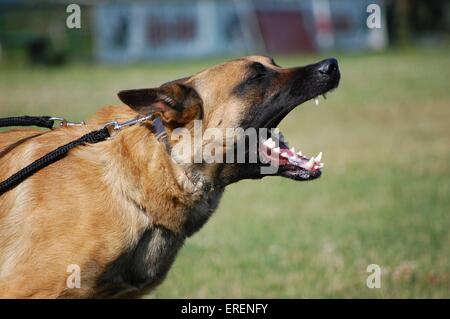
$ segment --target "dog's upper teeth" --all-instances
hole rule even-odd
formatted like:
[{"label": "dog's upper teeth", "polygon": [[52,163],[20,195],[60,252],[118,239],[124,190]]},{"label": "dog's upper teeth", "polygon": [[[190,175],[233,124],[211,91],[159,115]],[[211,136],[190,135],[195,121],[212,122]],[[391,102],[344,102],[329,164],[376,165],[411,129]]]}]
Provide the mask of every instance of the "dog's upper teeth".
[{"label": "dog's upper teeth", "polygon": [[283,157],[288,158],[289,156],[287,152],[284,152],[280,155]]},{"label": "dog's upper teeth", "polygon": [[319,99],[317,98],[314,99],[316,105],[319,105]]},{"label": "dog's upper teeth", "polygon": [[315,161],[317,162],[321,162],[322,156],[322,152],[321,152],[316,156]]}]

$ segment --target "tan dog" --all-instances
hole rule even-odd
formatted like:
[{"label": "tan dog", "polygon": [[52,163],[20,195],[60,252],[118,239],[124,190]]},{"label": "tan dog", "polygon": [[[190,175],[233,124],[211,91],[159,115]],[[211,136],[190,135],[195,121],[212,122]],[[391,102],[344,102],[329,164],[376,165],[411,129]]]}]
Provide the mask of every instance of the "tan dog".
[{"label": "tan dog", "polygon": [[[68,156],[40,171],[0,197],[0,297],[93,297],[138,296],[149,291],[163,280],[184,240],[200,229],[216,208],[225,186],[245,178],[261,178],[262,163],[204,163],[180,164],[174,161],[164,145],[158,141],[147,125],[138,125],[122,131],[110,140],[93,145],[81,146],[71,151]],[[182,127],[192,131],[194,119],[202,120],[203,128],[274,128],[295,106],[337,87],[340,76],[336,59],[330,59],[304,67],[286,69],[278,66],[269,57],[255,56],[234,60],[212,67],[193,76],[164,84],[160,88],[123,91],[118,95],[127,106],[103,108],[86,126],[61,128],[50,131],[16,130],[0,133],[0,181],[4,180],[39,157],[112,120],[124,121],[154,111],[162,117],[172,147],[178,142],[172,135],[175,129]],[[272,174],[299,180],[307,180],[319,177],[321,172],[320,160],[315,162],[303,156],[292,154],[284,140],[279,138],[280,149],[275,150],[271,140],[260,139],[260,150],[268,157],[276,157],[279,162],[279,170]],[[68,286],[67,280],[73,265],[79,266],[81,282],[80,288]],[[202,143],[223,143],[222,139]]]}]

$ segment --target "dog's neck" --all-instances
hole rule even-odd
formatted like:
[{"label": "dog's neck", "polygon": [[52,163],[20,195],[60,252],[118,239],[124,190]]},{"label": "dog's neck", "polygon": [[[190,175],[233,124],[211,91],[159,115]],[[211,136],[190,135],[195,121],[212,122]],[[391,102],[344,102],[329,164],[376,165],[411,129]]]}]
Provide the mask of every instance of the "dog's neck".
[{"label": "dog's neck", "polygon": [[117,200],[133,202],[134,206],[141,207],[142,211],[148,215],[154,225],[159,225],[177,233],[183,232],[191,211],[201,202],[205,200],[216,189],[203,169],[196,169],[196,165],[182,165],[175,162],[162,144],[158,142],[152,132],[144,126],[129,128],[121,132],[111,140],[103,144],[104,162],[108,163],[104,172],[105,179],[115,193],[123,198]]}]

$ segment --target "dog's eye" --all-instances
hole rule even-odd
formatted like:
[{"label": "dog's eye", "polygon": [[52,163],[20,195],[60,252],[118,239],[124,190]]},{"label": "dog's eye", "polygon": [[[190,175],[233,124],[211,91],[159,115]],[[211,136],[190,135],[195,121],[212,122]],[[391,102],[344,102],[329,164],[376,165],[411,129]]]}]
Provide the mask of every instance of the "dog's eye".
[{"label": "dog's eye", "polygon": [[261,63],[257,62],[251,65],[252,72],[251,70],[251,74],[252,73],[248,79],[247,82],[251,82],[250,83],[258,80],[262,78],[267,74],[267,70],[266,69]]}]

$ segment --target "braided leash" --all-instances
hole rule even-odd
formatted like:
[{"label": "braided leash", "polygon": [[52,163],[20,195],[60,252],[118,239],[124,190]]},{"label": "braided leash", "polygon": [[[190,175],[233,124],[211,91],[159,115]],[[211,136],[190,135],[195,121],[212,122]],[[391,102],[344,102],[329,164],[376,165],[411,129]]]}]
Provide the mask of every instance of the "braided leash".
[{"label": "braided leash", "polygon": [[40,158],[11,176],[0,184],[0,196],[13,188],[38,171],[51,164],[65,157],[70,150],[80,145],[93,144],[103,141],[110,137],[109,129],[105,126],[104,128],[88,133],[78,139],[61,146]]},{"label": "braided leash", "polygon": [[[111,137],[112,132],[120,131],[124,128],[145,122],[154,120],[152,124],[152,128],[158,140],[166,142],[167,138],[166,132],[160,118],[150,114],[149,115],[132,119],[122,123],[115,121],[108,123],[101,129],[88,133],[77,139],[57,148],[51,152],[43,156],[0,183],[0,196],[40,170],[65,157],[70,150],[78,146],[89,144],[94,144],[106,140]],[[21,117],[0,118],[0,127],[11,126],[33,126],[45,127],[50,129],[54,126],[54,121],[60,121],[63,127],[74,125],[84,125],[84,122],[79,123],[69,122],[62,118],[44,116],[38,117],[25,116]]]},{"label": "braided leash", "polygon": [[22,116],[20,117],[16,117],[0,118],[0,127],[17,126],[36,126],[50,129],[54,126],[54,121],[52,117],[48,116]]}]

